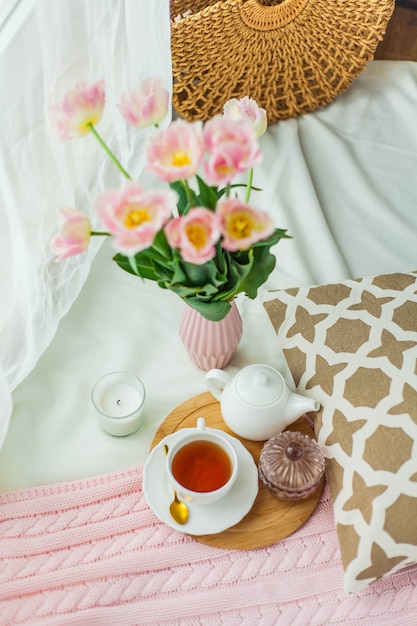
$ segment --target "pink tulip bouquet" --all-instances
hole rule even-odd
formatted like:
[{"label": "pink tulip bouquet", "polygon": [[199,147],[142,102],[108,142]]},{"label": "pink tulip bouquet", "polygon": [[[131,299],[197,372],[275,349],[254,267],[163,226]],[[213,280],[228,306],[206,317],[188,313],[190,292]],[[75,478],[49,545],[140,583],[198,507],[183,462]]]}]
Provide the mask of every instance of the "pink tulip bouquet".
[{"label": "pink tulip bouquet", "polygon": [[[61,228],[52,241],[52,250],[59,260],[81,253],[88,247],[91,236],[110,236],[116,253],[114,259],[121,268],[144,279],[155,280],[160,287],[171,290],[207,319],[217,322],[226,316],[236,295],[242,291],[253,299],[275,266],[275,257],[269,249],[286,235],[286,231],[275,228],[268,214],[249,206],[254,166],[261,160],[259,137],[265,132],[267,124],[265,111],[249,98],[229,100],[225,105],[223,113],[204,123],[176,120],[166,129],[159,129],[159,123],[168,115],[169,93],[157,79],[149,79],[135,92],[123,95],[119,103],[120,113],[128,123],[140,129],[153,125],[145,149],[146,168],[167,184],[167,189],[145,189],[132,179],[108,147],[96,130],[105,106],[105,92],[103,81],[90,85],[80,83],[64,97],[63,101],[49,107],[50,121],[64,141],[92,133],[127,181],[122,188],[107,191],[96,197],[96,210],[103,227],[101,232],[94,231],[88,218],[76,209],[61,208]],[[246,185],[232,184],[233,177],[247,171],[248,181]],[[245,189],[244,200],[239,199],[236,190],[239,186]]]}]

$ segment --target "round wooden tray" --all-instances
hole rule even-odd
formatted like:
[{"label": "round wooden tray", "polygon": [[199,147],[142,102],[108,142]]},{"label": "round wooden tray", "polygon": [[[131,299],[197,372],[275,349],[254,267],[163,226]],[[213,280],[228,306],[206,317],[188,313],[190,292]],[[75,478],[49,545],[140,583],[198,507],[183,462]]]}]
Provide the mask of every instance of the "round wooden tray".
[{"label": "round wooden tray", "polygon": [[[269,489],[259,479],[259,491],[252,507],[248,514],[237,524],[218,534],[193,536],[196,540],[214,547],[232,549],[250,549],[270,545],[288,536],[300,527],[311,515],[320,497],[323,486],[323,481],[315,493],[304,500],[297,502],[280,500],[273,496]],[[207,426],[220,429],[238,438],[250,452],[257,464],[264,442],[252,441],[238,437],[228,428],[222,417],[219,403],[210,392],[205,392],[189,399],[174,409],[166,418],[160,426],[152,443],[152,448],[164,438],[174,432],[186,427],[195,427],[198,417],[204,417]],[[288,430],[298,431],[314,437],[314,433],[309,424],[303,417],[288,427]]]}]

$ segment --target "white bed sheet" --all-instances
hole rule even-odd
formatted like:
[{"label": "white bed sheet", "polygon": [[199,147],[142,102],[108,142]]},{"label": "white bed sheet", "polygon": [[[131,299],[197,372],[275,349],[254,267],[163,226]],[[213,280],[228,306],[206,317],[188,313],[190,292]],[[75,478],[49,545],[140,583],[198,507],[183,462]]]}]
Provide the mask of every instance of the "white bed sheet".
[{"label": "white bed sheet", "polygon": [[[0,491],[96,475],[140,464],[146,460],[155,430],[171,410],[186,399],[205,390],[205,373],[192,364],[178,336],[178,325],[183,303],[174,295],[122,272],[111,260],[111,251],[105,242],[95,260],[87,282],[71,310],[61,322],[54,339],[33,370],[13,393],[14,409],[9,431],[0,453]],[[314,284],[379,273],[417,269],[416,235],[417,231],[417,126],[414,121],[417,102],[417,62],[373,61],[344,95],[327,107],[296,120],[288,120],[271,127],[262,139],[264,162],[256,169],[254,184],[264,189],[251,196],[254,204],[271,212],[277,225],[288,229],[293,238],[277,245],[277,267],[261,290]],[[146,390],[145,419],[140,431],[120,439],[106,434],[100,428],[89,396],[94,381],[106,372],[120,369],[134,372],[143,380]],[[250,362],[265,362],[285,371],[285,363],[260,299],[253,301],[241,296],[238,301],[245,328],[240,348],[227,369],[232,372]]]}]

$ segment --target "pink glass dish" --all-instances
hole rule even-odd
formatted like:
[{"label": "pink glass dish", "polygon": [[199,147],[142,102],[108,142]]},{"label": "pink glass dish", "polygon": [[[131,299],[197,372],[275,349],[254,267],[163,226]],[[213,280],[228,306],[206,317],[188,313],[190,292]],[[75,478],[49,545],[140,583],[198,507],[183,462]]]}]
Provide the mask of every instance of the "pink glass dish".
[{"label": "pink glass dish", "polygon": [[315,492],[323,478],[325,467],[325,458],[322,450],[317,442],[308,436],[299,432],[286,431],[277,434],[270,438],[263,446],[260,457],[258,467],[259,476],[263,482],[278,499],[301,500],[306,498],[311,494]]}]

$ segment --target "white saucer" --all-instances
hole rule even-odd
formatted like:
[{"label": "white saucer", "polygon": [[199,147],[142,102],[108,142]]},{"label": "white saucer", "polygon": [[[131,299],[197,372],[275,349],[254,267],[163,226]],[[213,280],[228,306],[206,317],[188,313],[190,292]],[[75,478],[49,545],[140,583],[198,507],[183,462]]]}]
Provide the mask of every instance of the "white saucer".
[{"label": "white saucer", "polygon": [[231,442],[237,453],[239,465],[239,473],[235,483],[226,496],[220,500],[211,504],[205,504],[187,503],[189,508],[189,519],[185,525],[178,524],[170,515],[169,506],[173,498],[173,490],[169,482],[165,467],[165,454],[163,444],[173,444],[179,433],[173,433],[162,440],[151,452],[144,466],[143,477],[143,488],[146,499],[150,507],[159,519],[175,529],[193,535],[202,535],[219,533],[236,524],[250,511],[258,492],[258,474],[257,467],[251,454],[238,439],[222,432]]}]

